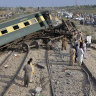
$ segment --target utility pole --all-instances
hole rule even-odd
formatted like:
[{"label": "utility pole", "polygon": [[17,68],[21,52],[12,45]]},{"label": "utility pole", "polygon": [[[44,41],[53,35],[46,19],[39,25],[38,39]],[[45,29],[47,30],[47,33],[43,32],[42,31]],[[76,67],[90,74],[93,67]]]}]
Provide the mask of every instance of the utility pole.
[{"label": "utility pole", "polygon": [[77,6],[77,0],[75,0],[75,13],[77,14],[78,9],[77,11],[78,4]]},{"label": "utility pole", "polygon": [[75,0],[75,5],[77,8],[77,0]]}]

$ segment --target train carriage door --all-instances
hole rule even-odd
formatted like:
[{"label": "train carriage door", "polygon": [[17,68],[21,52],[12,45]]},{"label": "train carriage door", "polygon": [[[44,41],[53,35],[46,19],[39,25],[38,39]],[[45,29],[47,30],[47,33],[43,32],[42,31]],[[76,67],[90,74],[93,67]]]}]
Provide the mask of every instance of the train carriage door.
[{"label": "train carriage door", "polygon": [[45,20],[50,27],[52,25],[50,16],[51,16],[48,11],[44,11],[43,13],[42,11],[42,14]]},{"label": "train carriage door", "polygon": [[41,27],[45,26],[44,21],[45,20],[42,15],[41,17],[39,13],[35,15],[35,16],[39,23]]}]

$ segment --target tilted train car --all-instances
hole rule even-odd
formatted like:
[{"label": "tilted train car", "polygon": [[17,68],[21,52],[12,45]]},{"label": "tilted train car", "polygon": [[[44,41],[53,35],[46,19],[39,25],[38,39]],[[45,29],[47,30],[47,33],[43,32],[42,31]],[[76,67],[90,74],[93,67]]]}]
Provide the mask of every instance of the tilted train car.
[{"label": "tilted train car", "polygon": [[1,24],[0,25],[0,47],[11,42],[20,38],[28,35],[37,31],[46,29],[50,27],[51,23],[51,14],[50,16],[49,11],[44,11],[40,12],[34,13],[30,15],[29,15],[16,19],[6,22],[5,22]]}]

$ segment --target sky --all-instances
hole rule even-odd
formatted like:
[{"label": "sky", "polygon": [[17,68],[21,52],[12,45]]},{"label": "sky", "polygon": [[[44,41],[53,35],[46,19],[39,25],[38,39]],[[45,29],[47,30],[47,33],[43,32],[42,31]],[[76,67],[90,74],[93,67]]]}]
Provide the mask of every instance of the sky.
[{"label": "sky", "polygon": [[0,7],[20,7],[18,6],[27,7],[53,7],[68,6],[72,6],[77,4],[78,5],[89,5],[87,4],[92,5],[96,4],[96,0],[0,0]]}]

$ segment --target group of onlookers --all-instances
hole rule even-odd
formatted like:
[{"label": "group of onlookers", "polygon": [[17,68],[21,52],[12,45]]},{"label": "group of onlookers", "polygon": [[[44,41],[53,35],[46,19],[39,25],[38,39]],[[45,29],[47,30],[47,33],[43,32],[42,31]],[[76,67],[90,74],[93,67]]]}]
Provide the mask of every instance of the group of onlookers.
[{"label": "group of onlookers", "polygon": [[76,32],[78,33],[75,33],[72,46],[71,45],[70,54],[70,64],[73,65],[74,65],[74,61],[76,63],[77,62],[81,67],[82,61],[83,63],[83,58],[86,58],[86,45],[87,41],[83,39],[82,33],[80,32]]},{"label": "group of onlookers", "polygon": [[[81,66],[83,59],[84,58],[86,58],[86,45],[87,41],[83,39],[83,36],[81,32],[74,32],[73,40],[72,41],[72,45],[70,49],[70,64],[73,65],[74,65],[74,62],[79,64]],[[67,43],[67,39],[66,36],[63,36],[62,41],[62,50],[66,49],[64,50],[66,50]]]},{"label": "group of onlookers", "polygon": [[[70,64],[73,65],[74,65],[74,61],[76,63],[77,62],[81,67],[83,59],[84,58],[86,58],[86,45],[87,41],[85,40],[83,40],[83,36],[82,36],[81,32],[78,32],[74,34],[74,37],[72,42],[73,42],[71,47],[70,50]],[[24,78],[24,86],[27,86],[28,87],[29,82],[32,82],[32,77],[34,73],[34,64],[32,64],[32,59],[31,57],[27,63],[28,64],[24,66],[23,70],[25,71]],[[62,50],[66,50],[67,48],[66,49],[67,44],[67,40],[66,36],[63,36],[62,41]]]}]

